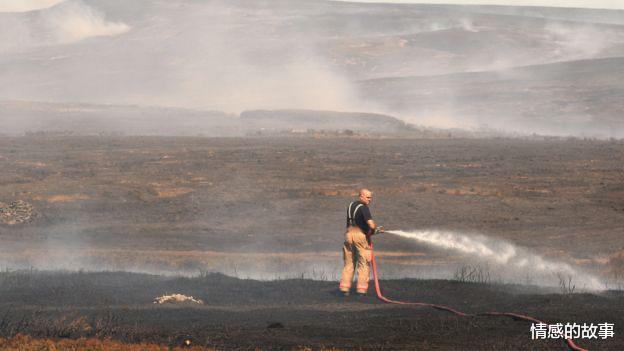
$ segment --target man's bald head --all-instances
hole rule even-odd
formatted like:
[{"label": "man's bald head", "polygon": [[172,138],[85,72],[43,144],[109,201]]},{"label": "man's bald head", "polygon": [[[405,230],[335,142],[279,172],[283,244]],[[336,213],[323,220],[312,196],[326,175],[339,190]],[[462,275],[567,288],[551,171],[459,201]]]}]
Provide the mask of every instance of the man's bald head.
[{"label": "man's bald head", "polygon": [[365,188],[363,188],[359,190],[359,200],[363,203],[367,205],[369,204],[372,198],[372,192],[369,190]]}]

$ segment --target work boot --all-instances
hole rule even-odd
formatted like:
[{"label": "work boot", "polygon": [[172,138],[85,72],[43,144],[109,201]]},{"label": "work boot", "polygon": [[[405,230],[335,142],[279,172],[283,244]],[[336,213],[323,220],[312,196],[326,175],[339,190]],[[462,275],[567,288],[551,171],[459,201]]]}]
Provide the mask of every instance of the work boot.
[{"label": "work boot", "polygon": [[366,292],[362,292],[358,291],[357,294],[358,297],[362,297],[367,295],[367,294]]}]

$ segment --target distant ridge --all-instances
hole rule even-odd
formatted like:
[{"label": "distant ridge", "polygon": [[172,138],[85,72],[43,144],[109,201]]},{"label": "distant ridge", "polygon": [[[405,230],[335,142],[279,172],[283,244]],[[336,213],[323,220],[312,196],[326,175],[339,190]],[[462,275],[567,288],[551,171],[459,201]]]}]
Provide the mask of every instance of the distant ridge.
[{"label": "distant ridge", "polygon": [[0,134],[11,135],[22,135],[26,133],[67,133],[79,135],[99,135],[103,134],[122,135],[206,136],[213,137],[225,137],[244,136],[261,131],[283,132],[316,130],[317,131],[338,131],[349,130],[358,132],[382,134],[386,133],[393,134],[416,130],[414,126],[410,125],[392,116],[370,113],[303,110],[255,110],[242,112],[240,116],[219,111],[205,111],[166,107],[127,105],[113,105],[78,103],[56,103],[7,100],[0,102],[0,124],[4,126]]},{"label": "distant ridge", "polygon": [[359,131],[395,132],[404,131],[408,126],[406,123],[394,117],[380,114],[355,112],[315,111],[313,110],[253,110],[241,112],[241,119],[247,122],[254,122],[259,126],[263,126],[269,128],[291,128],[321,129],[336,130],[347,129]]}]

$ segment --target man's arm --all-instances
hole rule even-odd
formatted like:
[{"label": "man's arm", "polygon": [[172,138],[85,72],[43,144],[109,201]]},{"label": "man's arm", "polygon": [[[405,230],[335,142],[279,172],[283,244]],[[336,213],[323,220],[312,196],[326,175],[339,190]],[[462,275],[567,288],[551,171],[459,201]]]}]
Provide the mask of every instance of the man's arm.
[{"label": "man's arm", "polygon": [[[376,222],[375,224],[374,220],[371,219],[367,221],[367,223],[369,227],[369,231],[368,235],[371,236],[377,233],[384,233],[385,231],[383,227],[376,227]],[[378,230],[376,233],[376,229]]]},{"label": "man's arm", "polygon": [[375,232],[376,224],[373,219],[369,219],[367,222],[367,223],[369,227],[369,231],[368,235],[370,236],[374,234]]},{"label": "man's arm", "polygon": [[372,219],[368,219],[370,220],[366,221],[366,224],[368,224],[368,235],[372,235],[375,234],[375,228],[377,228],[377,226],[373,220]]}]

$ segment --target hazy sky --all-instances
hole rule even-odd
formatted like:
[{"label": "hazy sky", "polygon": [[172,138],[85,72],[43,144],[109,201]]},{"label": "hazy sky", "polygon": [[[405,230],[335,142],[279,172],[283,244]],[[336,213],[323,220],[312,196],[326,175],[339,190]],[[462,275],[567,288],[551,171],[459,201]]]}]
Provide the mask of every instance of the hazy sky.
[{"label": "hazy sky", "polygon": [[[600,8],[619,9],[624,9],[624,0],[431,0],[425,1],[403,0],[394,0],[390,1],[386,0],[360,0],[356,2],[377,2],[400,3],[425,3],[448,4],[473,4],[496,5],[538,6],[576,7]],[[336,0],[339,1],[349,1],[347,0]]]},{"label": "hazy sky", "polygon": [[[403,0],[361,0],[357,2],[379,2],[402,3],[410,3],[465,4],[507,5],[549,6],[570,7],[605,8],[614,9],[624,9],[624,0],[431,0],[425,1]],[[35,10],[52,6],[64,0],[0,0],[0,12],[18,12]],[[347,0],[336,0],[339,1],[349,1]]]}]

